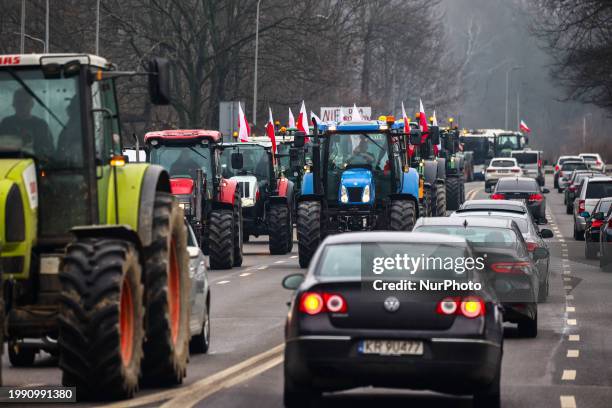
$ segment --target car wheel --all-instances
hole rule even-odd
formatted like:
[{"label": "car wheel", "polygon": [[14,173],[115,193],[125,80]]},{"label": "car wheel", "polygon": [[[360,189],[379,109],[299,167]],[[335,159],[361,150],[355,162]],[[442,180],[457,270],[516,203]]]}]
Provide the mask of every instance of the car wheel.
[{"label": "car wheel", "polygon": [[207,304],[202,325],[201,332],[191,338],[190,343],[190,352],[194,354],[200,354],[207,353],[210,345],[210,321],[209,304],[207,300]]},{"label": "car wheel", "polygon": [[585,244],[585,258],[588,259],[596,259],[597,257],[597,253],[598,253],[596,244],[592,242],[586,241]]},{"label": "car wheel", "polygon": [[547,300],[549,292],[549,283],[548,278],[545,282],[541,282],[539,287],[538,294],[538,303],[543,303]]},{"label": "car wheel", "polygon": [[557,190],[559,186],[558,185],[558,178],[555,177],[554,180],[554,188],[557,188]]},{"label": "car wheel", "polygon": [[285,408],[308,408],[314,405],[319,398],[321,393],[311,387],[296,384],[286,373],[284,378],[283,400]]},{"label": "car wheel", "polygon": [[520,337],[533,338],[537,337],[538,329],[538,322],[537,311],[534,319],[526,318],[518,323],[518,332]]},{"label": "car wheel", "polygon": [[501,360],[498,364],[498,368],[495,377],[491,383],[486,387],[478,392],[474,394],[473,403],[474,408],[501,408]]}]

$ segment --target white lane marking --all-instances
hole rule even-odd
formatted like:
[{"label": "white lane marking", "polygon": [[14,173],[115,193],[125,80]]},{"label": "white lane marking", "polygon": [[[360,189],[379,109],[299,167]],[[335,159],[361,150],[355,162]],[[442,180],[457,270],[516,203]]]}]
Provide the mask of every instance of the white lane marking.
[{"label": "white lane marking", "polygon": [[569,341],[576,342],[580,341],[580,335],[576,334],[571,334],[573,335],[569,335],[568,340]]},{"label": "white lane marking", "polygon": [[278,260],[280,261],[276,261],[275,264],[281,264],[287,262],[283,260]]},{"label": "white lane marking", "polygon": [[245,272],[243,273],[242,273],[238,276],[242,277],[245,277],[251,275],[251,273],[249,272]]},{"label": "white lane marking", "polygon": [[263,270],[267,268],[269,266],[267,265],[263,265],[257,268],[259,270]]},{"label": "white lane marking", "polygon": [[566,299],[569,300],[573,300],[574,298],[574,296],[570,294],[568,294],[567,296],[566,294]]},{"label": "white lane marking", "polygon": [[294,259],[298,258],[298,256],[296,255],[294,255],[289,258]]},{"label": "white lane marking", "polygon": [[573,306],[567,306],[566,308],[566,312],[575,312],[575,307]]},{"label": "white lane marking", "polygon": [[576,370],[564,370],[562,376],[561,380],[570,381],[571,381],[575,380],[576,376]]},{"label": "white lane marking", "polygon": [[577,324],[577,319],[567,319],[567,324],[570,326],[576,326]]},{"label": "white lane marking", "polygon": [[567,275],[568,275],[572,272],[569,270],[564,270],[564,272],[563,273]]},{"label": "white lane marking", "polygon": [[223,280],[216,283],[219,285],[221,285],[226,284],[231,282],[228,280]]},{"label": "white lane marking", "polygon": [[559,242],[563,242],[562,243],[566,242],[563,238],[559,238]]},{"label": "white lane marking", "polygon": [[567,247],[567,243],[562,243],[561,246],[565,248]]},{"label": "white lane marking", "polygon": [[579,350],[575,349],[568,349],[567,352],[567,358],[578,358],[579,356]]},{"label": "white lane marking", "polygon": [[563,280],[567,282],[572,280],[570,279],[572,278],[565,277]]},{"label": "white lane marking", "polygon": [[563,395],[561,396],[560,397],[560,407],[563,408],[577,408],[575,398],[573,395]]},{"label": "white lane marking", "polygon": [[565,288],[563,289],[570,290],[572,289],[572,286],[567,285],[563,287]]}]

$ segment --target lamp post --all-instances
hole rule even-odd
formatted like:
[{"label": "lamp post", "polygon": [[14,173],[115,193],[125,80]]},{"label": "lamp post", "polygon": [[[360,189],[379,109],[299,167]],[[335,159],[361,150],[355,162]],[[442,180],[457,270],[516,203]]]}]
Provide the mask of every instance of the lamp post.
[{"label": "lamp post", "polygon": [[509,89],[510,75],[512,71],[517,70],[523,68],[523,66],[513,66],[506,71],[506,92],[505,113],[505,124],[504,129],[508,130],[508,120],[509,100]]},{"label": "lamp post", "polygon": [[254,72],[254,77],[253,100],[253,116],[252,120],[254,125],[256,125],[257,115],[257,91],[258,69],[258,52],[259,30],[259,20],[260,4],[261,0],[258,0],[256,7],[256,22],[255,45],[255,49]]},{"label": "lamp post", "polygon": [[21,35],[20,42],[20,53],[23,54],[25,53],[25,32],[26,10],[26,5],[25,0],[22,0],[21,9],[21,26],[20,37]]},{"label": "lamp post", "polygon": [[95,55],[99,55],[99,44],[100,24],[100,6],[101,0],[97,0],[96,17],[96,24],[95,45]]},{"label": "lamp post", "polygon": [[49,6],[49,0],[46,0],[45,22],[45,46],[44,53],[49,53],[49,11],[50,13]]}]

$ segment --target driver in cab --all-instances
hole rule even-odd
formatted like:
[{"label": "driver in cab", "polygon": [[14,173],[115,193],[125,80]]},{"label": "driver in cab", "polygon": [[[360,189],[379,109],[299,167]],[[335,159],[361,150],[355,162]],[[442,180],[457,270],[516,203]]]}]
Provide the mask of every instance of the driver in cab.
[{"label": "driver in cab", "polygon": [[361,136],[358,145],[354,148],[352,156],[347,163],[350,165],[363,165],[372,166],[375,160],[374,155],[368,151],[368,144],[367,139],[363,136]]}]

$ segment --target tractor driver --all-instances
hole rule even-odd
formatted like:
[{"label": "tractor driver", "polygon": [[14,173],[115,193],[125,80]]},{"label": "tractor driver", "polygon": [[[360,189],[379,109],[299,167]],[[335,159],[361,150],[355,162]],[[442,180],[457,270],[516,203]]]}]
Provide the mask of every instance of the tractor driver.
[{"label": "tractor driver", "polygon": [[349,160],[349,164],[359,164],[370,165],[370,166],[374,163],[375,159],[374,155],[368,151],[368,142],[365,136],[361,136],[358,145],[354,148],[352,156]]},{"label": "tractor driver", "polygon": [[170,168],[170,175],[175,177],[178,176],[187,176],[191,178],[195,178],[196,170],[200,168],[199,163],[194,160],[188,149],[183,149],[178,157],[175,161]]},{"label": "tractor driver", "polygon": [[23,148],[32,152],[39,158],[49,159],[54,151],[53,140],[47,122],[31,113],[33,108],[34,101],[32,96],[24,88],[20,88],[13,93],[13,106],[15,114],[4,118],[0,123],[0,135],[13,135],[20,138]]}]

